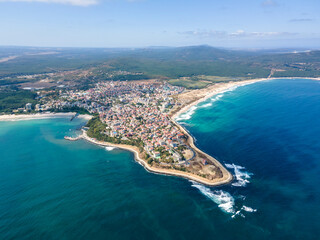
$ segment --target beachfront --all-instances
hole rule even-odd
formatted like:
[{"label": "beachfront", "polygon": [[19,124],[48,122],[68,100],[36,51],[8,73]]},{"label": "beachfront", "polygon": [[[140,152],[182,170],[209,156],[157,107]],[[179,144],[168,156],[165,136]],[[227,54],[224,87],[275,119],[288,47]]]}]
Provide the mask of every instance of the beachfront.
[{"label": "beachfront", "polygon": [[[192,107],[209,98],[215,95],[236,87],[254,83],[259,81],[263,81],[268,79],[256,79],[252,80],[240,82],[217,84],[206,89],[202,90],[195,90],[187,92],[188,96],[193,96],[193,99],[187,103],[181,104],[179,109],[172,108],[172,112],[169,112],[168,115],[171,115],[170,119],[179,129],[187,138],[187,144],[193,149],[196,154],[197,158],[205,157],[209,161],[221,171],[221,175],[218,177],[209,180],[196,174],[183,172],[183,171],[172,169],[168,169],[157,166],[150,166],[146,160],[145,156],[141,153],[138,147],[128,145],[124,144],[117,144],[107,143],[102,141],[98,141],[90,137],[84,132],[83,138],[93,143],[105,146],[111,146],[129,150],[134,152],[136,160],[149,171],[152,172],[162,174],[178,176],[193,180],[203,184],[211,186],[215,186],[219,185],[226,184],[232,181],[233,177],[224,167],[220,162],[198,149],[194,144],[193,138],[187,132],[180,124],[175,121],[175,118],[187,111]],[[179,97],[184,95],[186,93],[180,93],[177,98],[179,102]],[[174,115],[171,113],[175,111]]]},{"label": "beachfront", "polygon": [[[76,113],[74,112],[69,112],[65,113],[46,113],[26,114],[16,114],[4,115],[0,115],[0,121],[14,121],[31,120],[40,119],[59,118],[67,118],[65,117],[72,118]],[[82,118],[86,120],[90,120],[92,117],[91,115],[85,114],[82,114],[77,116],[77,117]]]},{"label": "beachfront", "polygon": [[[180,115],[187,111],[192,107],[213,96],[232,88],[265,80],[267,79],[256,79],[246,81],[216,84],[205,89],[189,91],[184,91],[180,88],[173,88],[167,85],[151,84],[134,85],[126,84],[114,85],[118,83],[110,83],[113,85],[98,85],[96,89],[91,89],[86,92],[70,92],[68,95],[64,94],[62,99],[48,104],[59,106],[68,104],[67,99],[77,100],[82,106],[88,106],[88,110],[99,113],[100,119],[107,124],[107,130],[103,133],[109,137],[125,139],[142,139],[143,143],[143,148],[129,144],[123,144],[127,142],[114,143],[101,141],[88,136],[86,131],[81,137],[90,142],[105,146],[111,146],[128,150],[134,152],[136,160],[148,171],[155,173],[178,176],[193,180],[206,185],[215,186],[231,182],[233,178],[232,174],[217,160],[198,149],[194,144],[194,140],[188,133],[175,119]],[[43,114],[23,115],[13,115],[1,116],[0,120],[21,120],[36,119],[56,117],[72,117],[74,113],[47,113]],[[136,104],[132,108],[129,104],[122,105],[112,105],[113,107],[104,107],[101,102],[115,103],[114,96],[120,96],[122,102],[130,102]],[[87,101],[94,97],[96,101],[90,104],[86,101],[80,102],[85,97]],[[156,105],[159,101],[163,101],[160,108]],[[85,117],[88,121],[92,116],[85,115]],[[147,91],[152,87],[152,93]],[[107,94],[108,98],[104,98]],[[166,150],[167,154],[163,154]],[[185,96],[188,96],[187,101]]]},{"label": "beachfront", "polygon": [[[100,117],[104,123],[107,123],[107,130],[103,134],[109,137],[115,137],[128,140],[133,136],[134,131],[143,141],[143,148],[129,144],[123,144],[127,142],[113,143],[109,141],[100,141],[89,136],[85,131],[81,137],[90,142],[104,146],[111,146],[128,150],[133,152],[137,161],[146,169],[151,172],[162,174],[178,176],[199,182],[206,185],[214,186],[228,183],[232,181],[233,177],[219,161],[198,149],[194,144],[194,140],[188,133],[176,120],[181,115],[188,111],[192,107],[209,98],[215,95],[243,85],[251,84],[256,82],[268,80],[269,79],[255,79],[245,81],[224,83],[216,84],[204,89],[188,91],[183,91],[165,86],[159,85],[168,91],[164,94],[159,90],[155,97],[148,95],[146,100],[142,95],[138,95],[139,98],[134,98],[135,93],[130,91],[129,87],[120,85],[119,88],[126,93],[124,96],[120,95],[123,102],[131,100],[139,107],[129,108],[115,105],[114,108],[106,108],[105,112],[98,111],[104,108],[98,103],[91,104],[90,108],[98,112]],[[0,116],[0,120],[5,121],[36,119],[56,117],[71,117],[76,113],[47,113],[43,114],[23,115],[6,115]],[[147,109],[150,126],[155,126],[156,134],[140,127],[139,123],[145,113],[145,109]],[[162,147],[177,158],[168,164],[167,160],[162,161],[160,153],[156,152]],[[86,92],[82,93],[72,92],[72,98],[91,97]],[[164,97],[168,100],[162,104],[160,109],[154,106],[153,103]],[[105,90],[103,85],[99,85],[98,91],[101,95],[105,95]],[[144,90],[143,94],[148,94],[146,86],[137,85],[136,88]],[[120,94],[107,86],[112,96]],[[188,160],[180,157],[189,150]],[[179,153],[179,145],[186,146],[184,150]],[[93,96],[97,96],[96,90],[89,90]],[[87,115],[80,115],[88,120],[93,116]],[[169,111],[164,107],[172,105]],[[149,138],[149,135],[154,135],[153,140]],[[153,89],[158,85],[151,85]],[[128,119],[132,120],[128,126]],[[112,103],[113,99],[107,98]],[[180,135],[180,139],[174,137]],[[168,143],[167,148],[163,147]],[[131,114],[135,118],[130,118]],[[193,156],[189,153],[193,151]],[[167,126],[170,126],[167,131]]]}]

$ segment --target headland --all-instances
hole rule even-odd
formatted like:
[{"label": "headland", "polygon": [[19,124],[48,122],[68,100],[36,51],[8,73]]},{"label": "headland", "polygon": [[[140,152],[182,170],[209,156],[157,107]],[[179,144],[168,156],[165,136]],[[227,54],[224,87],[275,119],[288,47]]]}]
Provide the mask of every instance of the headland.
[{"label": "headland", "polygon": [[[236,82],[218,83],[203,89],[187,90],[173,87],[166,84],[156,82],[150,83],[100,83],[93,89],[86,91],[67,92],[58,101],[46,103],[50,108],[50,104],[56,106],[60,104],[66,105],[70,102],[78,104],[77,107],[83,107],[90,112],[96,115],[96,122],[90,126],[88,130],[83,130],[83,134],[76,139],[65,138],[69,140],[77,140],[81,138],[92,143],[103,146],[110,146],[131,151],[135,156],[135,160],[147,170],[154,173],[181,177],[211,186],[215,186],[230,183],[233,179],[232,174],[216,159],[200,150],[195,146],[193,137],[189,134],[187,130],[176,121],[180,115],[186,112],[192,107],[216,95],[238,87],[262,81],[270,80],[274,78],[262,78]],[[75,112],[67,113],[49,113],[14,115],[0,115],[0,121],[11,121],[66,117],[73,117]],[[78,115],[87,120],[92,120],[92,115]]]},{"label": "headland", "polygon": [[[202,102],[215,95],[236,87],[254,83],[256,82],[268,80],[267,77],[263,79],[257,79],[238,82],[233,82],[216,84],[208,88],[197,90],[193,90],[180,93],[174,96],[177,102],[168,114],[169,117],[172,122],[186,138],[185,143],[193,152],[193,161],[198,163],[204,160],[206,161],[205,165],[214,166],[215,175],[209,178],[202,173],[209,173],[202,170],[205,166],[198,167],[197,170],[192,169],[190,172],[170,168],[159,165],[152,165],[148,163],[148,159],[146,157],[146,152],[137,146],[126,144],[117,144],[104,141],[100,141],[92,137],[89,137],[86,131],[83,131],[82,138],[97,145],[114,147],[128,150],[134,153],[136,161],[140,164],[147,170],[150,172],[181,177],[198,182],[205,185],[212,186],[216,186],[230,183],[233,179],[232,174],[216,159],[200,150],[195,146],[193,137],[189,134],[187,130],[174,120],[180,115],[187,111],[192,107]],[[202,172],[199,175],[197,171]]]}]

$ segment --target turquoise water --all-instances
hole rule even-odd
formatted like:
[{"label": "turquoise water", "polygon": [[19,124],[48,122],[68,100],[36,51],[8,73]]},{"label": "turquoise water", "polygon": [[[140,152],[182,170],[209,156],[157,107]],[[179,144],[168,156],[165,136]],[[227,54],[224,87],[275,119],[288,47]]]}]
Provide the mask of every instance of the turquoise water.
[{"label": "turquoise water", "polygon": [[301,79],[294,80],[273,80],[240,87],[235,90],[213,97],[183,116],[180,120],[196,139],[196,144],[203,150],[214,156],[226,165],[237,177],[233,184],[215,188],[209,188],[183,179],[152,174],[147,172],[135,162],[132,153],[116,149],[112,151],[82,141],[72,142],[62,139],[66,134],[71,135],[85,123],[78,118],[71,122],[67,119],[36,120],[12,122],[0,122],[0,239],[306,239],[318,239],[320,232],[319,224],[320,212],[320,139],[320,82]]}]

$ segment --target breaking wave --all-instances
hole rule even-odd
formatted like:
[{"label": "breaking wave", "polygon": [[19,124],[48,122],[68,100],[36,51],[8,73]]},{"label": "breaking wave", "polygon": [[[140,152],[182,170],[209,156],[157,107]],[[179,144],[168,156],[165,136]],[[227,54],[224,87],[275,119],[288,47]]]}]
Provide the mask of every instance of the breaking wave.
[{"label": "breaking wave", "polygon": [[206,108],[212,106],[213,102],[214,102],[220,99],[223,95],[224,94],[218,94],[211,98],[210,97],[210,102],[206,103],[203,105],[197,105],[190,107],[190,109],[184,113],[183,113],[176,118],[176,121],[187,120],[189,120],[194,113],[195,113],[198,108]]},{"label": "breaking wave", "polygon": [[[193,181],[189,181],[193,184],[191,186],[196,188],[204,195],[218,205],[219,208],[224,212],[230,214],[232,214],[231,217],[234,218],[238,216],[245,218],[244,212],[252,213],[257,211],[257,209],[254,209],[250,207],[241,204],[239,207],[239,204],[235,205],[235,198],[229,193],[225,191],[221,190],[213,190],[198,183]],[[240,196],[236,198],[242,199],[241,203],[245,200],[245,196]]]},{"label": "breaking wave", "polygon": [[108,151],[111,151],[115,149],[115,147],[108,146],[104,148]]},{"label": "breaking wave", "polygon": [[194,113],[195,113],[196,109],[201,108],[206,108],[212,106],[212,103],[216,101],[217,101],[224,96],[224,93],[233,91],[239,87],[251,84],[252,83],[244,83],[242,84],[228,88],[220,93],[211,97],[209,102],[199,106],[200,105],[193,106],[184,113],[181,114],[175,119],[178,123],[178,121],[189,120]]},{"label": "breaking wave", "polygon": [[176,121],[187,120],[189,120],[191,117],[195,112],[195,110],[199,107],[195,106],[191,106],[193,107],[190,107],[190,109],[184,113],[183,113],[176,118]]},{"label": "breaking wave", "polygon": [[233,197],[227,192],[220,190],[216,190],[212,191],[208,188],[202,185],[192,181],[192,186],[196,188],[203,194],[217,204],[220,209],[225,212],[228,213],[234,214],[235,213],[234,206],[235,202]]},{"label": "breaking wave", "polygon": [[209,103],[207,103],[201,106],[203,108],[209,107],[213,105],[212,104],[210,101]]},{"label": "breaking wave", "polygon": [[209,107],[213,105],[213,102],[217,101],[221,98],[222,98],[224,94],[220,94],[216,95],[212,97],[208,100],[210,100],[210,102],[206,103],[205,104],[200,106],[201,108],[205,108]]},{"label": "breaking wave", "polygon": [[232,215],[232,218],[234,218],[238,215],[244,218],[245,218],[245,215],[241,213],[241,209],[237,211]]},{"label": "breaking wave", "polygon": [[244,167],[233,164],[225,164],[226,167],[232,169],[234,169],[234,174],[236,181],[237,182],[232,183],[232,186],[240,187],[244,187],[249,183],[251,182],[249,180],[253,174],[242,170],[246,169]]},{"label": "breaking wave", "polygon": [[254,209],[250,207],[243,205],[243,207],[241,209],[247,212],[256,212],[257,210],[258,209]]},{"label": "breaking wave", "polygon": [[252,213],[257,211],[257,209],[254,209],[250,207],[243,205],[240,209],[235,212],[231,217],[234,218],[239,215],[240,216],[244,218],[245,218],[245,214],[244,216],[243,211]]}]

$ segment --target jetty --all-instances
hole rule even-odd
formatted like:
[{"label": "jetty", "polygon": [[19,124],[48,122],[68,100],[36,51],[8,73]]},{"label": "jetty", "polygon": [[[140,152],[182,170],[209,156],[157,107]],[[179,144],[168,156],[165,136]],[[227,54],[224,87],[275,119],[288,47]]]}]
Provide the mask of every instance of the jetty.
[{"label": "jetty", "polygon": [[71,141],[76,141],[84,137],[81,135],[80,135],[76,137],[65,136],[64,139]]},{"label": "jetty", "polygon": [[78,115],[79,117],[79,113],[76,113],[75,115],[71,117],[70,121],[73,121]]}]

